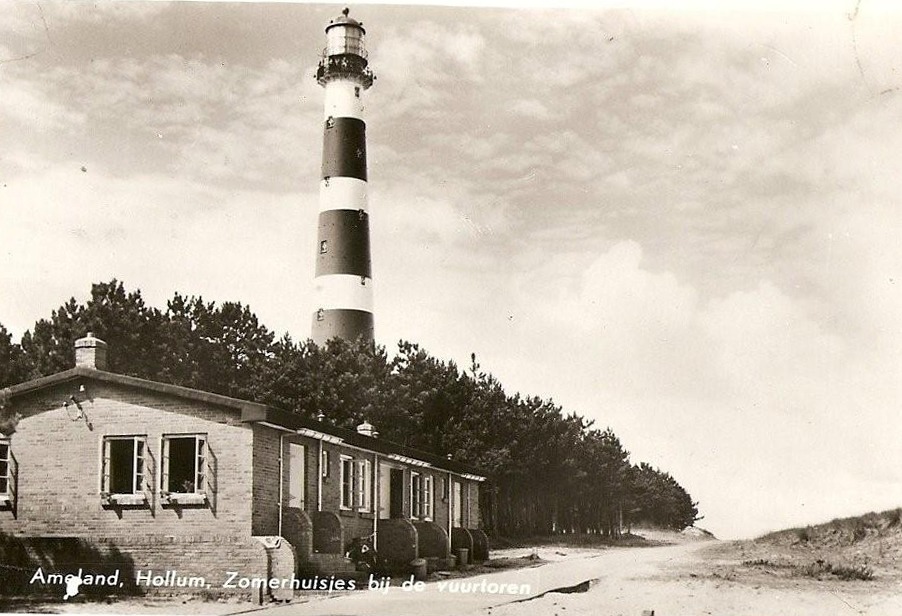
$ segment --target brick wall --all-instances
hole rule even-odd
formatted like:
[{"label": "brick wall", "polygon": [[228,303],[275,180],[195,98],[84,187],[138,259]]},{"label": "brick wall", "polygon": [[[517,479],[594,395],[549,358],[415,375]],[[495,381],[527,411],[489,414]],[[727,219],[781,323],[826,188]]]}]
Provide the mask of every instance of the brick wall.
[{"label": "brick wall", "polygon": [[[252,534],[257,535],[279,535],[279,485],[280,455],[279,448],[282,440],[281,435],[287,433],[265,426],[254,424],[253,429],[252,466],[253,470],[252,483]],[[283,478],[288,472],[283,470]]]},{"label": "brick wall", "polygon": [[[88,420],[71,421],[61,403],[78,388],[76,384],[65,384],[16,399],[10,410],[23,415],[9,441],[18,466],[16,511],[0,511],[0,532],[15,536],[62,536],[103,537],[139,534],[178,536],[203,536],[215,529],[217,536],[246,537],[251,536],[252,430],[238,421],[237,412],[207,404],[84,380],[92,400],[81,403]],[[207,440],[209,471],[208,483],[209,505],[177,508],[160,504],[161,436],[176,433],[204,433]],[[146,435],[146,491],[150,501],[146,507],[104,508],[101,504],[102,443],[105,435]]]},{"label": "brick wall", "polygon": [[[83,594],[104,595],[138,594],[171,595],[196,592],[211,596],[235,596],[245,599],[258,599],[261,593],[245,588],[224,586],[234,571],[240,577],[264,577],[274,574],[283,575],[288,569],[283,563],[293,563],[293,559],[284,558],[273,561],[262,544],[255,540],[206,534],[202,536],[186,536],[134,535],[98,538],[54,537],[12,537],[0,535],[0,561],[9,568],[4,571],[4,583],[0,585],[0,594],[59,595],[64,589],[60,586],[27,583],[40,566],[45,575],[53,573],[76,573],[80,567],[86,574],[108,575],[117,571],[122,587],[82,587]],[[194,587],[179,586],[179,580],[202,577],[205,584]],[[153,578],[166,576],[169,571],[171,577],[162,584],[151,583]],[[282,551],[291,551],[291,546],[285,543]]]},{"label": "brick wall", "polygon": [[446,530],[440,526],[432,522],[424,522],[418,521],[412,523],[417,530],[418,542],[418,557],[423,558],[434,557],[444,559],[448,557],[450,553],[450,542],[448,534]]},{"label": "brick wall", "polygon": [[[184,588],[134,584],[139,572],[154,571],[154,576],[173,569],[180,576],[203,576],[211,586],[202,592],[251,596],[249,590],[222,588],[228,571],[236,571],[242,576],[266,576],[270,566],[265,547],[251,538],[254,523],[262,532],[272,528],[268,492],[256,517],[251,505],[255,482],[254,453],[262,467],[256,471],[264,488],[271,465],[265,463],[266,434],[255,448],[253,428],[240,422],[236,410],[118,385],[96,382],[86,378],[16,398],[8,411],[22,415],[9,442],[18,467],[16,505],[14,510],[0,510],[0,562],[28,567],[38,565],[64,568],[72,563],[86,568],[121,567],[125,592],[129,589],[154,593],[184,593]],[[161,441],[163,434],[205,434],[206,438],[208,503],[201,505],[176,507],[160,503]],[[103,506],[100,495],[104,436],[143,435],[146,439],[144,491],[148,498],[146,505],[123,507]],[[87,420],[73,421],[62,403],[77,391],[79,382],[84,383],[90,399],[81,403]]]},{"label": "brick wall", "polygon": [[418,537],[416,529],[410,521],[405,519],[383,519],[378,521],[378,554],[383,559],[390,571],[395,572],[408,572],[411,560],[418,558]]},{"label": "brick wall", "polygon": [[[353,507],[349,510],[341,510],[341,456],[346,455],[356,460],[369,459],[375,466],[373,454],[337,444],[323,442],[323,449],[328,452],[328,474],[322,481],[322,491],[323,511],[335,512],[340,518],[346,543],[356,537],[370,536],[374,530],[375,511],[365,512]],[[316,512],[317,475],[321,470],[318,460],[319,442],[309,438],[308,454],[307,458],[313,465],[308,464],[308,490],[313,496],[307,499],[308,512]],[[375,492],[375,484],[371,476],[371,486],[373,490],[371,509],[375,508],[376,499]]]}]

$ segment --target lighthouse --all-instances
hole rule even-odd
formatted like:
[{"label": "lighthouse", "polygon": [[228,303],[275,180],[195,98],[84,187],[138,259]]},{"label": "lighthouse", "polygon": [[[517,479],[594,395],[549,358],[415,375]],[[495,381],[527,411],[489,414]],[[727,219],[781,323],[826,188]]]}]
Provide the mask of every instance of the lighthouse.
[{"label": "lighthouse", "polygon": [[317,81],[325,90],[323,125],[324,129],[315,270],[315,309],[311,330],[313,342],[321,345],[334,336],[353,341],[359,337],[371,342],[374,336],[372,268],[371,268],[365,127],[363,97],[366,90],[373,84],[374,76],[369,66],[364,40],[365,31],[361,23],[350,17],[347,7],[339,17],[331,21],[325,28],[326,44],[316,75]]}]

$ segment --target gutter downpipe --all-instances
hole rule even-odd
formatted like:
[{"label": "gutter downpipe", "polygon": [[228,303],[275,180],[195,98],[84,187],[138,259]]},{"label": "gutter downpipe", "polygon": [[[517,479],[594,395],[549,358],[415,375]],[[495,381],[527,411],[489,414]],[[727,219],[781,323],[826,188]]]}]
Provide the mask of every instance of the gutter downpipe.
[{"label": "gutter downpipe", "polygon": [[380,512],[380,497],[379,482],[380,478],[379,463],[379,454],[374,452],[373,484],[371,487],[374,493],[373,504],[374,502],[373,511],[374,516],[373,523],[373,547],[374,551],[378,551],[378,524]]},{"label": "gutter downpipe", "polygon": [[283,433],[280,437],[279,473],[278,520],[278,536],[282,537],[283,517],[283,503],[284,481],[284,439],[289,434]]},{"label": "gutter downpipe", "polygon": [[322,512],[323,486],[323,474],[324,470],[322,466],[323,464],[323,442],[320,438],[319,442],[318,453],[318,462],[317,466],[318,472],[317,499],[317,512]]},{"label": "gutter downpipe", "polygon": [[447,487],[446,485],[448,496],[448,528],[449,548],[450,550],[450,545],[453,521],[452,517],[453,513],[453,486],[452,473],[448,471]]}]

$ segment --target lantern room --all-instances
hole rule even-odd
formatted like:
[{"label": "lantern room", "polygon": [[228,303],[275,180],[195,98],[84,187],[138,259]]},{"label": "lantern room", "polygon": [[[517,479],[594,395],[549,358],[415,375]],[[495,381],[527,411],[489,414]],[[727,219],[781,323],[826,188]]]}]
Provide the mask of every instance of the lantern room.
[{"label": "lantern room", "polygon": [[370,87],[374,79],[372,72],[368,67],[367,53],[364,42],[365,31],[362,24],[349,16],[349,9],[345,8],[340,16],[329,23],[325,29],[326,37],[326,45],[317,73],[317,81],[322,85],[336,79],[350,79],[356,82],[365,89]]},{"label": "lantern room", "polygon": [[364,42],[365,31],[361,24],[354,19],[349,17],[349,9],[345,8],[339,18],[332,20],[326,28],[326,46],[325,55],[332,55],[351,54],[366,57]]}]

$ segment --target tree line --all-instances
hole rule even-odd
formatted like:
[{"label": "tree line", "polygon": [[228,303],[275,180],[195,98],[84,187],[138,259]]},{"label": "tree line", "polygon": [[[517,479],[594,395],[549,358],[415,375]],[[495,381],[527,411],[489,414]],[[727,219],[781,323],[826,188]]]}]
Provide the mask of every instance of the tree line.
[{"label": "tree line", "polygon": [[483,526],[493,534],[507,536],[543,535],[555,532],[585,532],[616,536],[624,526],[646,523],[681,530],[699,519],[697,505],[671,475],[645,463],[633,464],[625,447],[610,429],[600,430],[576,413],[566,412],[551,400],[507,393],[500,382],[481,367],[474,355],[466,368],[434,357],[414,342],[400,341],[393,355],[383,346],[335,339],[322,346],[285,335],[279,338],[260,322],[248,306],[233,302],[216,303],[176,293],[163,310],[146,305],[139,291],[127,291],[122,282],[92,284],[91,297],[84,305],[72,298],[25,333],[17,344],[0,324],[0,388],[71,368],[74,364],[74,340],[90,332],[107,342],[110,371],[261,402],[311,418],[321,414],[334,425],[351,429],[366,419],[377,427],[382,438],[468,463],[488,474],[480,502]]}]

